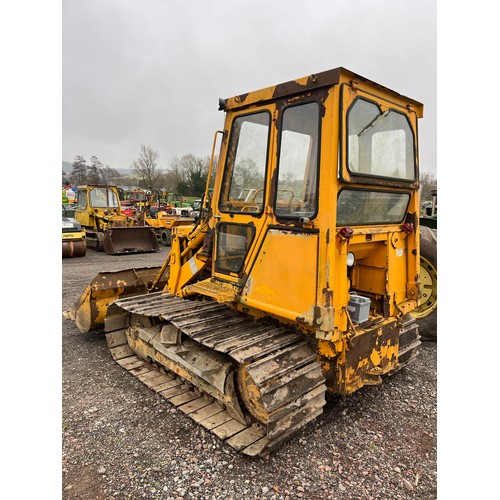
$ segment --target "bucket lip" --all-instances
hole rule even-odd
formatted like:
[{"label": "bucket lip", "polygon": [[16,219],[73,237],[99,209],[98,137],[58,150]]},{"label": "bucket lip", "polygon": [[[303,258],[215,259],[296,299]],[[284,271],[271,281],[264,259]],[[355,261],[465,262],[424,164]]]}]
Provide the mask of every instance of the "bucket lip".
[{"label": "bucket lip", "polygon": [[126,226],[124,227],[109,227],[105,234],[103,245],[105,252],[111,255],[159,251],[159,244],[157,240],[154,228],[147,226]]}]

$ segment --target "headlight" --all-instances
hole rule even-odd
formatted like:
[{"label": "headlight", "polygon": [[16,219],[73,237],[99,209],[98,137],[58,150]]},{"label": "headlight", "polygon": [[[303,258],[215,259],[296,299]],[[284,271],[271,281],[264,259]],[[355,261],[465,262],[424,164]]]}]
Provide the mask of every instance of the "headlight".
[{"label": "headlight", "polygon": [[350,251],[347,255],[347,265],[348,267],[352,267],[353,266],[355,261],[355,257],[353,253],[351,252]]}]

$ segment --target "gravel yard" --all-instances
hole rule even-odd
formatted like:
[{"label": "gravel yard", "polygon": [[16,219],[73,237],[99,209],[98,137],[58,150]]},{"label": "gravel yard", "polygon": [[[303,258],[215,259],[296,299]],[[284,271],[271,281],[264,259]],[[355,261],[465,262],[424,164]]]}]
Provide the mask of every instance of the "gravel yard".
[{"label": "gravel yard", "polygon": [[[433,499],[437,497],[436,431],[437,389],[436,343],[424,343],[416,362],[388,379],[380,386],[365,387],[346,400],[329,395],[323,415],[267,458],[252,459],[239,455],[120,367],[109,355],[103,333],[80,334],[72,321],[62,318],[62,499],[126,499],[124,498],[275,499]],[[62,311],[71,307],[97,272],[160,265],[169,251],[165,246],[158,253],[126,256],[111,256],[91,250],[82,258],[62,259]]]}]

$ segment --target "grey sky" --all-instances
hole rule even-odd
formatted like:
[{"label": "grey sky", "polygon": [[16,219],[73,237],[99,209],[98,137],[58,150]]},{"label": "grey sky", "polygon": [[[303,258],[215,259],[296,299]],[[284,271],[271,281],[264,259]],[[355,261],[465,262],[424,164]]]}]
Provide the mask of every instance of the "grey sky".
[{"label": "grey sky", "polygon": [[405,95],[424,103],[424,118],[419,122],[421,171],[436,173],[436,0],[359,0],[355,3],[329,0],[252,0],[182,1],[160,0],[64,0],[62,4],[63,94],[62,159],[72,162],[76,155],[84,155],[87,160],[95,153],[103,163],[115,168],[128,168],[137,157],[142,143],[159,151],[161,167],[167,167],[173,157],[190,153],[207,157],[211,152],[213,133],[223,125],[223,113],[218,111],[218,100],[340,66],[344,67]]}]

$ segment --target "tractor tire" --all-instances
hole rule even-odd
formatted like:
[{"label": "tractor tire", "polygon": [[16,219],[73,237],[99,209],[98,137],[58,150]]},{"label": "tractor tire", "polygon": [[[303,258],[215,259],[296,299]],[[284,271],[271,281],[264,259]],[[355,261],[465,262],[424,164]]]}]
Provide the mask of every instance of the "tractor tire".
[{"label": "tractor tire", "polygon": [[422,340],[433,341],[437,341],[437,230],[424,226],[420,226],[420,257],[421,261],[420,274],[422,294],[422,300],[420,306],[411,313],[417,320],[419,327],[420,335]]},{"label": "tractor tire", "polygon": [[161,233],[161,241],[162,245],[167,246],[171,246],[172,238],[172,236],[170,230],[164,229]]}]

